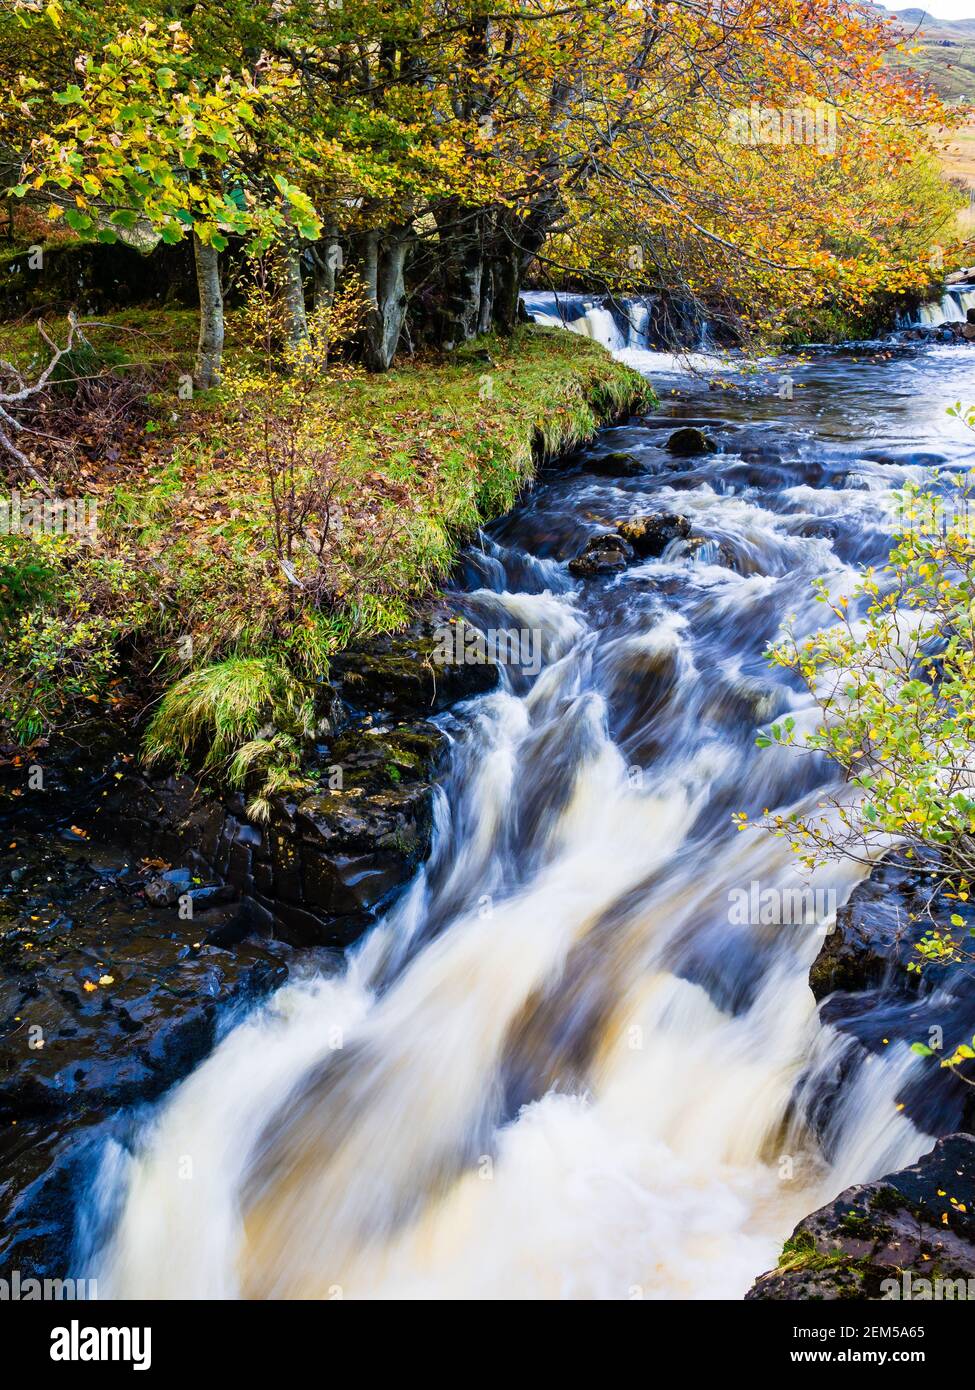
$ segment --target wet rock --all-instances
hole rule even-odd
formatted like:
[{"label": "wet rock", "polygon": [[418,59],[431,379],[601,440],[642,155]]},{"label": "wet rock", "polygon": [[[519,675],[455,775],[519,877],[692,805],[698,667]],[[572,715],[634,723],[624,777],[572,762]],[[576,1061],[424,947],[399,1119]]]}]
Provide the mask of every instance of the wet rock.
[{"label": "wet rock", "polygon": [[632,546],[620,535],[609,534],[595,537],[590,539],[579,556],[569,562],[568,568],[570,573],[577,578],[595,578],[618,573],[625,569],[634,554]]},{"label": "wet rock", "polygon": [[834,1116],[848,1089],[849,1079],[859,1068],[899,1047],[933,1046],[933,1055],[917,1059],[900,1083],[896,1102],[921,1131],[937,1136],[975,1127],[975,1062],[965,1061],[955,1070],[941,1067],[939,1051],[970,1042],[975,1016],[975,982],[964,956],[925,961],[920,974],[915,968],[922,959],[915,947],[935,929],[963,943],[975,924],[975,906],[936,890],[935,865],[892,855],[875,865],[868,880],[858,885],[837,914],[835,928],[826,937],[810,972],[810,985],[820,1004],[820,1020],[838,1032],[844,1045],[832,1055],[830,1074],[817,1072],[809,1120],[829,1151]]},{"label": "wet rock", "polygon": [[[827,935],[810,971],[809,982],[817,1001],[837,991],[857,992],[885,984],[905,994],[915,994],[917,986],[906,965],[918,959],[915,946],[940,917],[945,924],[953,913],[969,911],[965,904],[931,901],[931,876],[893,855],[876,865],[868,879],[856,886],[846,903],[838,910],[834,929]],[[930,985],[945,983],[951,964],[926,967],[926,979]]]},{"label": "wet rock", "polygon": [[693,536],[686,539],[685,552],[692,559],[702,564],[718,565],[731,569],[737,569],[735,554],[729,545],[706,536]]},{"label": "wet rock", "polygon": [[148,902],[156,906],[169,906],[175,903],[181,895],[190,888],[192,877],[188,868],[168,871],[149,880],[145,885],[144,894]]},{"label": "wet rock", "polygon": [[[9,876],[0,901],[0,1276],[17,1267],[26,1276],[66,1276],[83,1194],[96,1177],[103,1133],[121,1107],[141,1105],[162,1095],[205,1057],[231,1021],[287,980],[290,950],[279,942],[249,939],[245,904],[193,904],[191,919],[174,907],[151,907],[143,894],[148,870],[120,846],[61,845],[53,835],[25,847],[21,875]],[[220,943],[229,932],[232,949]]]},{"label": "wet rock", "polygon": [[301,799],[277,798],[270,819],[254,852],[254,895],[258,904],[274,918],[274,934],[295,945],[346,946],[360,935],[406,885],[429,853],[432,839],[434,784],[446,746],[445,736],[436,726],[422,721],[383,729],[353,729],[329,747],[317,769],[321,790]]},{"label": "wet rock", "polygon": [[[848,1188],[836,1200],[801,1220],[785,1245],[777,1268],[760,1276],[746,1296],[748,1300],[809,1299],[972,1298],[975,1294],[975,1139],[964,1133],[944,1137],[916,1164],[873,1182]],[[946,1281],[964,1280],[960,1290]]]},{"label": "wet rock", "polygon": [[643,466],[638,458],[630,452],[622,451],[613,451],[604,455],[586,460],[586,466],[589,471],[608,477],[622,477],[631,476],[644,472]]},{"label": "wet rock", "polygon": [[666,443],[666,447],[669,452],[685,457],[716,451],[716,446],[712,439],[697,427],[686,426],[677,430],[670,435]]},{"label": "wet rock", "polygon": [[143,871],[137,863],[121,859],[114,870],[96,869],[81,850],[69,861],[56,852],[38,853],[25,878],[3,896],[8,925],[0,941],[0,1116],[11,1117],[122,1105],[153,1098],[182,1076],[211,1049],[220,1017],[283,983],[288,973],[281,948],[269,943],[245,942],[232,951],[211,944],[211,934],[223,931],[245,908],[205,899],[194,903],[189,911],[145,903]]},{"label": "wet rock", "polygon": [[837,540],[842,533],[842,526],[837,520],[812,518],[804,520],[798,525],[791,529],[791,533],[802,538]]},{"label": "wet rock", "polygon": [[419,719],[444,710],[458,702],[495,689],[500,678],[498,667],[484,647],[451,641],[451,626],[446,615],[421,621],[404,633],[379,636],[355,650],[337,654],[331,661],[330,675],[338,694],[354,712],[391,715],[401,719]]},{"label": "wet rock", "polygon": [[[889,464],[931,468],[937,468],[948,462],[946,454],[907,447],[903,448],[889,447],[887,448],[872,448],[862,451],[861,458],[881,464]],[[843,486],[842,482],[836,482],[833,486]]]},{"label": "wet rock", "polygon": [[691,522],[685,515],[668,512],[660,512],[632,517],[617,524],[618,534],[632,547],[636,554],[642,558],[659,557],[672,540],[690,536]]}]

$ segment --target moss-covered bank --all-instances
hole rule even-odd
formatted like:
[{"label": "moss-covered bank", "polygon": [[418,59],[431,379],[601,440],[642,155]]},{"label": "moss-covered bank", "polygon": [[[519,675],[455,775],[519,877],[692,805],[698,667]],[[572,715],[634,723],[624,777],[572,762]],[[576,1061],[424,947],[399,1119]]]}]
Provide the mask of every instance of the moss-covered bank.
[{"label": "moss-covered bank", "polygon": [[[187,400],[178,391],[193,347],[186,314],[162,311],[121,314],[91,338],[153,373],[151,408],[134,447],[83,449],[52,475],[59,496],[87,495],[97,507],[97,527],[82,534],[44,535],[28,528],[0,538],[0,624],[3,642],[3,738],[25,742],[42,737],[89,705],[110,703],[126,714],[157,704],[148,737],[149,753],[243,783],[254,776],[280,791],[299,763],[302,741],[315,730],[317,696],[335,651],[406,623],[415,604],[446,578],[460,546],[480,524],[510,508],[540,462],[591,436],[603,420],[648,407],[654,399],[646,382],[596,344],[575,335],[525,326],[512,339],[481,339],[455,355],[374,377],[327,369],[312,383],[262,374],[244,343],[230,350],[224,390]],[[23,360],[31,347],[21,329],[4,346]]]}]

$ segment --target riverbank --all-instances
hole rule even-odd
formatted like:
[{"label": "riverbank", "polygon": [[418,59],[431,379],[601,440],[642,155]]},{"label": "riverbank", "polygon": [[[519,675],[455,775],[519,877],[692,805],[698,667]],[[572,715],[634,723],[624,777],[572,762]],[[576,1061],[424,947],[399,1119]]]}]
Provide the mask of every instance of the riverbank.
[{"label": "riverbank", "polygon": [[[156,758],[222,775],[239,747],[270,722],[281,735],[277,748],[261,748],[256,782],[284,784],[319,717],[318,691],[334,653],[379,633],[404,627],[413,607],[447,577],[460,543],[486,521],[510,508],[540,462],[591,436],[601,421],[648,406],[654,397],[646,381],[596,345],[568,335],[523,326],[511,339],[481,339],[455,354],[374,378],[337,368],[301,388],[268,374],[230,335],[225,391],[182,396],[192,352],[192,315],[176,311],[121,313],[88,330],[93,360],[84,366],[102,386],[102,364],[112,363],[111,378],[146,388],[149,404],[129,404],[125,424],[98,431],[104,419],[96,412],[68,450],[51,453],[44,470],[58,496],[75,497],[84,488],[85,517],[97,519],[80,534],[43,535],[26,527],[4,539],[2,593],[5,740],[31,743],[100,704],[131,726],[164,691],[178,689],[150,731]],[[33,349],[29,329],[12,330],[5,350],[24,363]]]},{"label": "riverbank", "polygon": [[[954,437],[942,405],[964,392],[967,349],[906,349],[796,363],[796,397],[785,399],[775,381],[718,392],[676,374],[661,412],[602,432],[487,528],[456,574],[449,607],[331,664],[317,790],[273,798],[277,811],[255,826],[240,795],[193,798],[192,783],[135,774],[123,758],[104,767],[83,809],[69,787],[58,820],[26,851],[26,836],[10,832],[26,872],[6,892],[19,911],[7,1091],[24,1110],[2,1143],[12,1174],[0,1256],[21,1269],[63,1271],[72,1227],[114,1239],[95,1267],[112,1292],[202,1296],[239,1288],[254,1297],[317,1292],[322,1268],[339,1267],[349,1294],[740,1297],[774,1264],[789,1231],[848,1186],[906,1169],[960,1120],[953,1079],[910,1044],[945,1022],[944,991],[888,972],[891,900],[912,903],[910,886],[861,883],[842,910],[840,933],[826,941],[816,927],[742,919],[728,905],[757,888],[791,894],[794,859],[782,842],[759,833],[737,834],[736,813],[815,802],[836,784],[832,773],[811,759],[755,746],[755,732],[796,706],[794,690],[762,655],[787,613],[821,625],[813,583],[825,573],[846,582],[889,551],[890,513],[881,495],[917,466],[964,464],[968,437]],[[539,633],[539,676],[500,682],[488,663],[455,668],[477,684],[449,690],[426,658],[433,630],[452,618]],[[638,542],[647,518],[678,520],[665,551],[612,541],[617,560],[580,569],[579,560],[605,551],[608,534]],[[369,1234],[379,1193],[393,1234],[387,1271],[377,1275]],[[843,903],[861,871],[840,865],[816,881]],[[194,1072],[145,1127],[140,1101]],[[852,969],[850,947],[876,909],[879,938]],[[793,1253],[815,1271],[824,1253],[801,1234]],[[127,818],[150,842],[110,848]],[[173,1215],[158,1249],[146,1219],[161,1208]],[[35,1013],[46,1010],[41,1055],[27,1053]],[[174,1179],[180,1154],[200,1160],[191,1185]],[[489,1155],[497,1181],[482,1184],[470,1154]],[[337,950],[376,924],[342,968]],[[237,1029],[245,1008],[288,983]],[[273,898],[279,921],[268,932],[262,899]],[[709,447],[675,449],[675,431]]]}]

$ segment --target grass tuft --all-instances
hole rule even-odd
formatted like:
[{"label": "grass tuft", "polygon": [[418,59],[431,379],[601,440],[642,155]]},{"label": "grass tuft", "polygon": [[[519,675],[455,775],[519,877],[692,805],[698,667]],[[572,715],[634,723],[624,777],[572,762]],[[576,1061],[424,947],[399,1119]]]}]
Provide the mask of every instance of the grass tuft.
[{"label": "grass tuft", "polygon": [[182,767],[196,760],[202,772],[225,773],[240,786],[251,770],[296,748],[298,739],[308,736],[313,727],[313,713],[302,689],[285,667],[270,659],[236,657],[189,673],[167,689],[147,730],[144,743],[144,758],[149,765],[165,761]]}]

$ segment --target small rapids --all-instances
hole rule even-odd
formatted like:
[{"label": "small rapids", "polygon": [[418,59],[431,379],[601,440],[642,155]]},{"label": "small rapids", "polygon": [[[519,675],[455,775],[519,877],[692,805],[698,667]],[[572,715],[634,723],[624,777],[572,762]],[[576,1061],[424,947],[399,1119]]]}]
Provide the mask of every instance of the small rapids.
[{"label": "small rapids", "polygon": [[[898,1108],[898,1094],[919,1061],[904,1044],[852,1061],[826,1131],[812,1122],[817,1100],[850,1040],[820,1021],[806,977],[831,921],[768,924],[729,908],[743,890],[822,889],[820,900],[842,905],[863,870],[832,866],[807,879],[781,840],[733,825],[733,813],[815,806],[835,775],[820,759],[755,745],[756,731],[786,712],[809,724],[808,699],[762,656],[786,618],[808,633],[825,618],[810,586],[818,576],[851,593],[861,564],[883,562],[892,520],[887,494],[932,466],[970,466],[970,445],[944,408],[975,385],[966,347],[867,356],[819,355],[791,367],[795,398],[781,400],[771,379],[741,378],[739,393],[717,392],[633,343],[613,343],[651,373],[665,403],[660,415],[613,429],[549,475],[467,555],[452,601],[469,622],[533,633],[542,655],[537,675],[509,667],[500,688],[440,718],[452,739],[432,858],[402,899],[337,972],[293,981],[236,1027],[143,1126],[132,1152],[112,1146],[90,1200],[103,1229],[92,1258],[103,1297],[586,1299],[738,1298],[772,1264],[795,1222],[846,1186],[912,1162],[934,1142]],[[564,563],[587,539],[628,516],[662,510],[685,513],[702,545],[681,542],[609,579],[575,582]],[[662,447],[676,421],[705,425],[720,451],[677,460]],[[588,459],[615,449],[635,453],[645,472],[614,480],[587,471]]]}]

